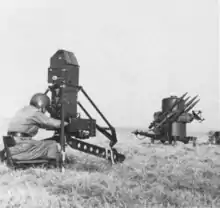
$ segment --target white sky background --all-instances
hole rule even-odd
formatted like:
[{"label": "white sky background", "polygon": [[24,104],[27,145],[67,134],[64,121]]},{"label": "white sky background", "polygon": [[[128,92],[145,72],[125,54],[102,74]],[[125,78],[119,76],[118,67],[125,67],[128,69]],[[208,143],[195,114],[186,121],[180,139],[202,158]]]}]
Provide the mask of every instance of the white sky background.
[{"label": "white sky background", "polygon": [[153,112],[161,110],[161,99],[172,94],[180,96],[187,91],[192,97],[198,94],[201,100],[196,109],[201,109],[206,120],[203,124],[190,124],[188,128],[203,129],[219,129],[219,100],[218,47],[218,5],[216,0],[117,0],[106,1],[102,0],[84,1],[30,0],[8,1],[2,3],[0,11],[1,80],[0,84],[1,102],[0,116],[5,117],[10,117],[22,106],[28,104],[29,100],[33,93],[44,92],[47,86],[47,69],[50,63],[50,58],[59,48],[74,52],[80,64],[80,83],[113,125],[123,127],[147,127],[153,118]]}]

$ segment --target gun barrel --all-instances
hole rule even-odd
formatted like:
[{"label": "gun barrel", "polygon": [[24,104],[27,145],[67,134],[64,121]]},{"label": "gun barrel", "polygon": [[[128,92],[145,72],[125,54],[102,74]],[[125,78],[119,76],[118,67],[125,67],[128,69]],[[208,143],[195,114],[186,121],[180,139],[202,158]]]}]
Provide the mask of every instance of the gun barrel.
[{"label": "gun barrel", "polygon": [[187,92],[183,94],[179,99],[182,99],[189,93]]},{"label": "gun barrel", "polygon": [[188,93],[186,91],[186,93],[181,96],[181,97],[177,99],[171,107],[169,111],[169,112],[173,110],[184,98]]},{"label": "gun barrel", "polygon": [[188,97],[184,100],[185,104],[190,98],[190,95],[189,97]]},{"label": "gun barrel", "polygon": [[188,113],[200,100],[201,99],[198,100],[193,103],[187,105],[183,110],[178,113],[173,117],[171,122],[175,122],[183,113]]},{"label": "gun barrel", "polygon": [[170,112],[160,123],[154,126],[154,130],[162,126],[165,122],[170,121],[170,120],[174,115],[175,117],[176,112]]},{"label": "gun barrel", "polygon": [[198,96],[198,95],[194,97],[190,100],[190,101],[185,104],[185,109],[189,106],[195,101]]},{"label": "gun barrel", "polygon": [[188,112],[195,107],[195,105],[201,100],[199,99],[196,101],[192,104],[190,104],[192,105],[188,107],[185,111]]}]

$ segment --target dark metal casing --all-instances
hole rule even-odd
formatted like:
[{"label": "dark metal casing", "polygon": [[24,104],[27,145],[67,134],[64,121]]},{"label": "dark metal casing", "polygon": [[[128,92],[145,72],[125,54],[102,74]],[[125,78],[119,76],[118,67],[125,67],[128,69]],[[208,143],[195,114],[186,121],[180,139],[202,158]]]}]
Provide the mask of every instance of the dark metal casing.
[{"label": "dark metal casing", "polygon": [[55,118],[60,118],[60,107],[61,105],[60,100],[61,94],[61,90],[60,86],[65,83],[65,87],[62,89],[63,97],[63,105],[65,110],[64,113],[64,119],[70,123],[66,129],[70,135],[72,132],[73,136],[76,132],[83,130],[89,131],[91,136],[96,136],[96,125],[95,127],[96,121],[93,119],[84,119],[78,118],[77,107],[77,102],[79,87],[79,65],[75,55],[71,52],[63,50],[59,50],[50,58],[50,66],[48,69],[48,83],[54,85],[51,91],[52,95],[51,102],[51,116]]},{"label": "dark metal casing", "polygon": [[[65,80],[66,84],[69,84],[74,86],[78,86],[79,84],[79,65],[75,56],[72,52],[67,51],[63,50],[59,50],[51,57],[50,62],[50,66],[48,69],[48,83],[54,83],[54,76],[57,76],[58,78],[62,78]],[[56,82],[57,84],[61,83],[62,80],[61,79],[57,79]]]},{"label": "dark metal casing", "polygon": [[[169,124],[163,127],[167,129],[164,129],[170,137],[172,136],[176,136],[182,138],[186,137],[186,123],[180,122],[174,122]],[[173,113],[175,111],[180,111],[184,110],[185,106],[185,104],[184,100],[178,100],[180,99],[176,96],[171,96],[167,98],[164,98],[162,101],[162,112],[166,112],[170,110],[174,104],[175,102],[179,101],[177,105],[172,109]]]},{"label": "dark metal casing", "polygon": [[71,125],[69,125],[66,127],[66,131],[69,132],[76,132],[81,130],[90,131],[90,136],[96,136],[96,124],[95,120],[91,119],[85,119],[81,118],[79,119],[75,118],[77,119],[72,118],[71,121]]},{"label": "dark metal casing", "polygon": [[[64,114],[65,119],[71,117],[76,118],[77,116],[77,99],[79,80],[79,67],[78,63],[74,54],[70,52],[62,50],[59,50],[51,57],[50,62],[50,66],[48,69],[48,83],[52,84],[57,83],[58,87],[64,79],[67,85],[64,90],[63,89],[65,103],[64,104],[65,112],[65,116]],[[59,86],[58,88],[56,90],[52,91],[52,104],[58,103],[56,101],[60,96]]]},{"label": "dark metal casing", "polygon": [[[162,112],[166,112],[169,111],[176,101],[180,99],[176,96],[172,96],[162,99]],[[173,111],[180,110],[184,110],[184,102],[183,100],[179,102],[172,110]]]}]

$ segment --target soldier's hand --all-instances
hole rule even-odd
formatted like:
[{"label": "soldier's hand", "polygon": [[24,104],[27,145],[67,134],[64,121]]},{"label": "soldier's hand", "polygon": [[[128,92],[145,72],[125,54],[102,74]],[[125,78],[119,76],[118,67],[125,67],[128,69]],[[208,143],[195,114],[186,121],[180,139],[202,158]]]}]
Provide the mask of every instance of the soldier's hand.
[{"label": "soldier's hand", "polygon": [[67,126],[69,123],[65,121],[64,122],[64,126]]}]

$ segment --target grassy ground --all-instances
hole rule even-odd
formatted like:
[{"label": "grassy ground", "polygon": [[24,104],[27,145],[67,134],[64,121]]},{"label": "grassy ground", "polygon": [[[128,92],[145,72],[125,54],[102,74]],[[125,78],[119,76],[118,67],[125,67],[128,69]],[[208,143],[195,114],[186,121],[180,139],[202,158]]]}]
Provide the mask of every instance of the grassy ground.
[{"label": "grassy ground", "polygon": [[[195,148],[191,144],[185,145],[179,142],[176,147],[158,144],[150,145],[148,140],[138,140],[127,131],[118,132],[119,142],[115,147],[126,155],[127,159],[123,164],[117,164],[112,167],[107,161],[73,150],[68,150],[68,154],[71,155],[72,163],[66,170],[64,174],[60,173],[59,170],[31,169],[13,172],[2,164],[0,167],[0,208],[12,207],[21,208],[39,207],[88,208],[92,207],[103,208],[126,207],[130,208],[163,207],[220,207],[220,150],[218,146],[199,145]],[[108,143],[105,138],[98,136],[99,137],[89,141],[107,147]]]}]

